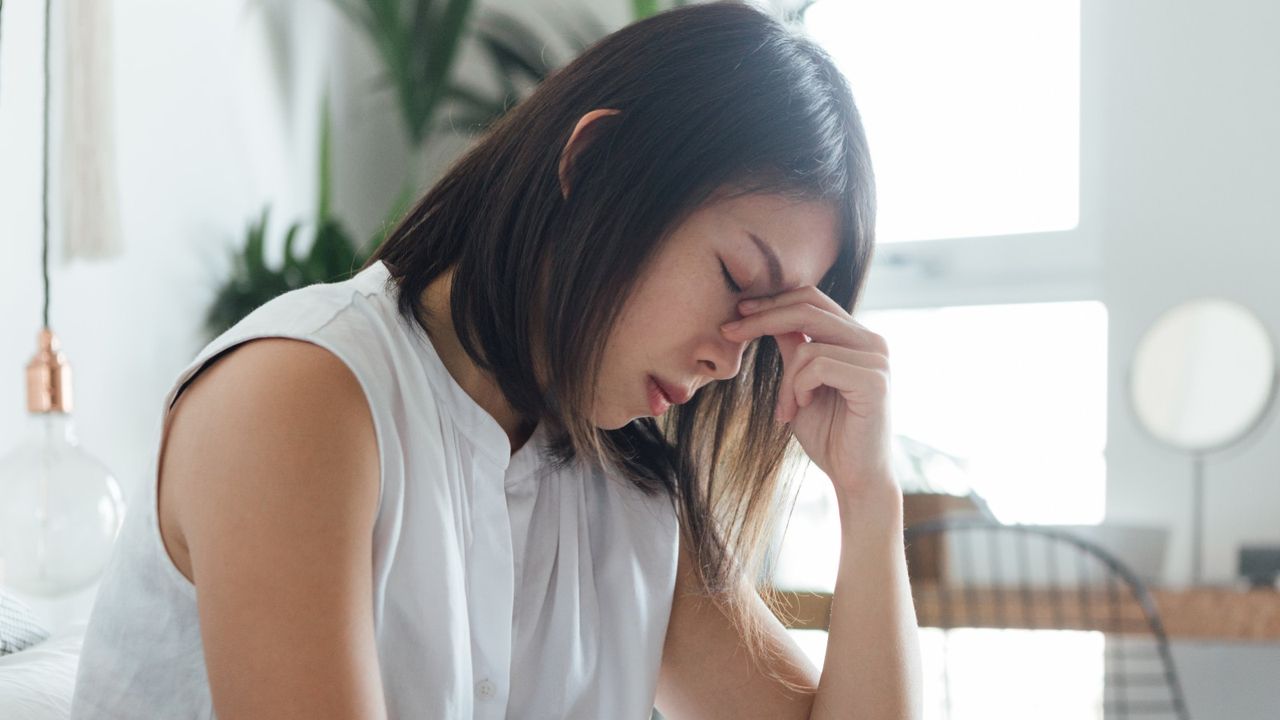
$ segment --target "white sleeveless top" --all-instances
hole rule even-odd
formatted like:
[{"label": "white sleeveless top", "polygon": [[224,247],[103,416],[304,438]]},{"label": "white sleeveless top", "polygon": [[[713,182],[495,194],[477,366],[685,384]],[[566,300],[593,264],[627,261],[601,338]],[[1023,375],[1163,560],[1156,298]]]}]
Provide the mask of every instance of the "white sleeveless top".
[{"label": "white sleeveless top", "polygon": [[[378,261],[347,281],[307,286],[267,302],[206,346],[178,377],[165,398],[156,449],[167,413],[184,385],[214,355],[244,340],[272,336],[300,338],[331,350],[354,372],[370,404],[380,453],[381,491],[373,538],[373,622],[389,718],[649,718],[674,589],[678,536],[675,509],[667,497],[647,497],[626,480],[587,472],[582,462],[554,475],[538,453],[545,445],[545,422],[512,456],[507,433],[449,374],[424,331],[398,313],[387,267]],[[82,649],[71,713],[73,719],[214,718],[204,661],[194,585],[174,567],[161,542],[156,511],[156,453],[142,497],[132,502],[95,599]]]}]

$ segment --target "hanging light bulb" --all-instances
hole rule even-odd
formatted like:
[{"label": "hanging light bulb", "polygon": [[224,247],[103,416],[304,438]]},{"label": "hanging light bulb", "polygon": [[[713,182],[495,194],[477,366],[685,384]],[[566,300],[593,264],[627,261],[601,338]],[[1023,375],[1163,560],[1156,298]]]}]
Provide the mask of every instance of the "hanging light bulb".
[{"label": "hanging light bulb", "polygon": [[71,369],[50,326],[49,239],[49,116],[51,0],[45,0],[42,198],[43,204],[42,267],[44,297],[42,327],[37,336],[37,352],[26,367],[28,424],[21,444],[0,458],[0,584],[36,596],[57,598],[87,587],[102,574],[126,511],[119,483],[102,463],[79,446],[72,420]]},{"label": "hanging light bulb", "polygon": [[28,424],[24,441],[0,459],[0,555],[3,561],[0,582],[21,592],[47,597],[63,596],[87,587],[101,575],[126,511],[119,483],[104,464],[79,446],[72,421],[71,369],[53,332],[45,326],[39,333],[37,351],[27,367]]}]

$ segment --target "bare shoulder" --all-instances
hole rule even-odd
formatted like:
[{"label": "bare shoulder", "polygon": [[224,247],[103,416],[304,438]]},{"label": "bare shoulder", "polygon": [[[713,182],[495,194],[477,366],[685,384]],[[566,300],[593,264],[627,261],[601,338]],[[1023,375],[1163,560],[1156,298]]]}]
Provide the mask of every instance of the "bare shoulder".
[{"label": "bare shoulder", "polygon": [[[282,338],[264,338],[241,343],[211,361],[183,388],[168,417],[162,443],[159,478],[162,534],[176,564],[196,584],[200,623],[211,693],[219,717],[385,717],[372,623],[372,534],[379,492],[379,458],[372,415],[358,379],[339,357],[317,344]],[[168,518],[171,534],[162,532]]]},{"label": "bare shoulder", "polygon": [[[216,466],[233,477],[218,485],[230,491],[244,474],[228,471],[246,464],[261,468],[280,462],[301,470],[305,464],[320,466],[336,460],[341,468],[356,464],[374,472],[373,487],[360,488],[349,480],[331,491],[354,493],[355,497],[340,498],[331,492],[325,498],[355,501],[369,511],[370,524],[377,500],[377,448],[371,413],[357,378],[339,357],[317,344],[281,337],[267,337],[241,343],[213,358],[182,388],[166,422],[160,455],[160,515],[182,555],[186,555],[188,518],[203,505],[201,493],[217,489],[200,479]],[[272,487],[287,492],[290,488],[283,482]]]}]

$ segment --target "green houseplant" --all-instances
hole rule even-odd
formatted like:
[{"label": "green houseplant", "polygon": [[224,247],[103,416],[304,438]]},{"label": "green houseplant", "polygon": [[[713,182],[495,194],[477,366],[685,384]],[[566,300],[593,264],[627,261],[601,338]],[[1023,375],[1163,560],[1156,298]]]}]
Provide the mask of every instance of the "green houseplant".
[{"label": "green houseplant", "polygon": [[[407,136],[416,151],[424,145],[435,126],[433,122],[448,93],[448,79],[466,28],[473,0],[331,0],[355,25],[365,31],[384,67],[383,81],[393,87]],[[265,257],[270,208],[248,224],[244,245],[232,255],[232,273],[217,291],[205,317],[205,332],[211,336],[220,334],[263,303],[284,292],[319,282],[344,280],[360,267],[381,241],[389,223],[385,223],[367,243],[357,243],[339,219],[330,214],[331,165],[329,109],[326,96],[321,112],[319,192],[312,245],[306,255],[295,254],[295,243],[304,225],[296,221],[285,232],[282,267],[270,267]],[[406,180],[399,198],[394,200],[388,214],[390,220],[402,213],[411,198],[412,184]]]},{"label": "green houseplant", "polygon": [[330,121],[326,97],[321,113],[319,192],[313,242],[305,254],[296,253],[296,240],[304,226],[301,221],[290,224],[285,234],[282,267],[275,268],[266,263],[265,251],[270,209],[265,206],[260,216],[248,225],[245,242],[241,249],[232,253],[232,274],[218,290],[205,316],[205,332],[211,336],[220,334],[261,304],[284,292],[318,282],[326,282],[343,277],[360,266],[376,246],[376,242],[357,244],[339,221],[331,215],[329,208],[331,181],[330,144]]}]

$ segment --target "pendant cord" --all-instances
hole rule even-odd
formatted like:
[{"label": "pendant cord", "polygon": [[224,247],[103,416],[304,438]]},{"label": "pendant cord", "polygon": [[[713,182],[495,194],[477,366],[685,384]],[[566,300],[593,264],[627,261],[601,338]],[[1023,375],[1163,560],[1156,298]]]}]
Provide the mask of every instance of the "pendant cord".
[{"label": "pendant cord", "polygon": [[[42,327],[49,328],[49,288],[48,257],[49,240],[48,219],[49,130],[50,98],[50,36],[51,0],[46,0],[43,57],[44,69],[44,81],[42,149],[42,261],[43,296]],[[0,38],[2,38],[3,1],[0,0]]]},{"label": "pendant cord", "polygon": [[48,264],[49,246],[49,125],[51,84],[50,79],[50,40],[51,10],[52,0],[45,0],[44,55],[43,146],[42,165],[42,256],[43,300],[42,327],[49,328],[50,300],[50,288]]}]

